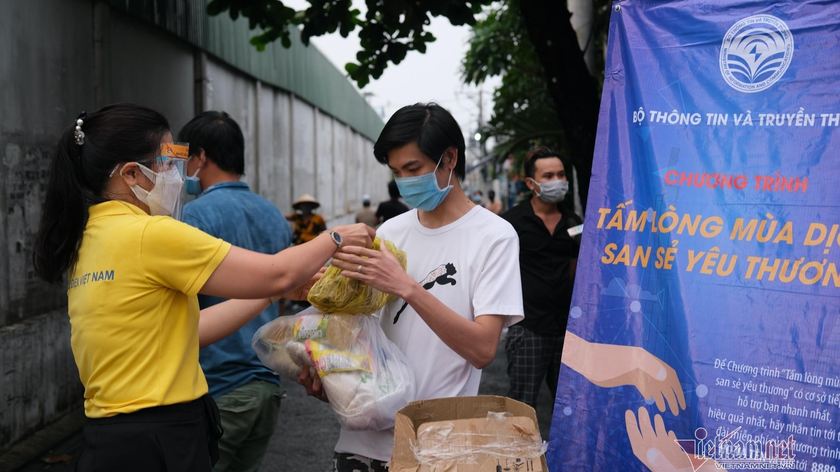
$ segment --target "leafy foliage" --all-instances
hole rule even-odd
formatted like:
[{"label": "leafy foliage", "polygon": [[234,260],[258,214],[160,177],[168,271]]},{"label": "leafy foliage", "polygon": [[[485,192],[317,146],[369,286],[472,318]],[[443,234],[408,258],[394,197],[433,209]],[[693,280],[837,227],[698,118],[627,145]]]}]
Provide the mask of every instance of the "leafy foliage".
[{"label": "leafy foliage", "polygon": [[571,20],[566,0],[501,0],[474,26],[469,51],[463,63],[463,80],[467,83],[480,83],[490,76],[502,76],[502,85],[494,92],[495,104],[489,128],[484,134],[495,137],[500,144],[495,150],[500,158],[516,157],[512,170],[521,169],[521,161],[528,149],[538,145],[546,145],[562,153],[567,169],[573,166],[577,172],[580,198],[585,208],[589,184],[597,123],[600,88],[603,78],[603,51],[606,45],[606,33],[611,9],[609,0],[591,0],[594,16],[590,37],[585,42],[584,48],[594,51],[594,77],[588,72]]},{"label": "leafy foliage", "polygon": [[491,119],[483,135],[495,137],[499,144],[494,151],[502,158],[507,158],[511,153],[517,157],[515,169],[528,148],[538,144],[560,149],[563,145],[563,131],[546,84],[545,75],[519,11],[517,0],[508,0],[489,11],[473,28],[468,51],[462,63],[462,78],[467,83],[479,84],[492,76],[502,76],[502,84],[494,92],[494,107]]},{"label": "leafy foliage", "polygon": [[[211,0],[207,11],[216,16],[227,11],[234,20],[241,16],[248,18],[250,27],[260,31],[251,41],[259,50],[279,38],[286,48],[291,45],[290,34],[298,28],[306,45],[311,37],[339,31],[345,37],[358,26],[362,49],[356,56],[357,63],[348,63],[345,68],[349,75],[361,88],[380,76],[389,64],[399,64],[410,51],[425,52],[427,44],[436,39],[426,30],[433,17],[444,16],[454,25],[471,25],[475,28],[470,51],[464,62],[464,81],[479,84],[489,76],[501,75],[504,83],[494,94],[495,101],[493,117],[485,134],[494,135],[508,147],[499,150],[505,158],[509,152],[521,153],[526,145],[543,144],[565,151],[576,169],[580,183],[580,198],[585,202],[590,178],[598,115],[599,81],[604,80],[601,72],[595,80],[587,71],[565,0],[365,0],[367,11],[364,15],[351,7],[351,0],[307,0],[311,6],[302,12],[286,7],[282,0]],[[592,0],[596,16],[590,43],[600,50],[606,43],[606,32],[610,11],[610,0]],[[596,48],[596,70],[603,70],[603,64]],[[486,6],[491,8],[486,17],[476,20]]]},{"label": "leafy foliage", "polygon": [[291,47],[290,32],[293,28],[301,27],[301,40],[307,45],[310,38],[338,31],[345,38],[358,26],[362,49],[356,56],[357,63],[348,63],[345,68],[349,75],[362,89],[370,80],[379,78],[389,63],[398,64],[404,59],[409,51],[425,52],[427,45],[437,39],[429,32],[425,31],[433,17],[444,16],[454,25],[474,25],[482,7],[491,4],[493,0],[366,0],[367,12],[363,17],[359,10],[351,8],[351,0],[308,0],[310,7],[302,11],[297,11],[284,5],[281,0],[212,0],[207,7],[208,14],[217,15],[227,11],[233,20],[241,16],[248,18],[250,28],[261,30],[250,42],[260,51],[268,44],[280,38],[283,47]]}]

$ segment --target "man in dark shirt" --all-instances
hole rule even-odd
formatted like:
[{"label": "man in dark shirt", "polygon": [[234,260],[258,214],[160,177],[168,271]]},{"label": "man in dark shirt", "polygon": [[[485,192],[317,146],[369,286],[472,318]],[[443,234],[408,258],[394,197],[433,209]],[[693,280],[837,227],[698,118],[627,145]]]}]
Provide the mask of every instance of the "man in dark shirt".
[{"label": "man in dark shirt", "polygon": [[376,212],[376,216],[380,224],[392,218],[408,211],[409,209],[405,204],[400,201],[400,193],[395,181],[391,181],[388,185],[390,200],[380,203]]},{"label": "man in dark shirt", "polygon": [[553,397],[556,393],[565,328],[570,308],[575,269],[579,250],[580,218],[560,206],[569,188],[563,164],[558,154],[547,148],[538,148],[529,152],[525,162],[526,184],[533,194],[531,198],[514,207],[502,215],[514,228],[520,239],[520,263],[525,319],[509,329],[505,348],[508,360],[507,368],[510,384],[508,396],[535,407],[540,386],[545,377]]}]

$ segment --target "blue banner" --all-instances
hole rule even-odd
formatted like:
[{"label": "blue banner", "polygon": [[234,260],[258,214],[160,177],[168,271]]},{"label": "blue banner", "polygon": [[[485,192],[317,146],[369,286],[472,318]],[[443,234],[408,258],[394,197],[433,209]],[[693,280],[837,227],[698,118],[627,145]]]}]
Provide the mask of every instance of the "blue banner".
[{"label": "blue banner", "polygon": [[840,1],[618,1],[612,6],[605,76],[589,199],[547,458],[552,471],[701,471],[747,469],[835,472],[840,468],[840,119]]}]

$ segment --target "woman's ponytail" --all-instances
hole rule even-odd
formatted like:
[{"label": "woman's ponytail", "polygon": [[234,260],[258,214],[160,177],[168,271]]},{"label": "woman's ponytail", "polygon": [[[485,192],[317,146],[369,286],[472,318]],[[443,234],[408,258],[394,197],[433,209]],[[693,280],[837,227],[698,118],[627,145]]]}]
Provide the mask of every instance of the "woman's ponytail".
[{"label": "woman's ponytail", "polygon": [[65,275],[77,261],[79,249],[88,219],[88,211],[91,206],[108,200],[103,194],[112,170],[120,163],[149,159],[159,147],[164,134],[169,131],[168,123],[163,115],[147,108],[131,104],[119,104],[106,107],[92,114],[84,120],[83,131],[85,135],[83,144],[77,144],[74,134],[76,124],[66,129],[60,139],[50,166],[45,202],[39,228],[34,241],[33,258],[35,273],[48,283],[60,283]]},{"label": "woman's ponytail", "polygon": [[38,276],[49,283],[58,283],[69,269],[73,265],[87,220],[89,203],[85,197],[85,192],[80,181],[81,173],[79,167],[81,147],[75,144],[73,126],[64,131],[50,165],[46,197],[39,229],[35,238],[33,254],[34,269]]}]

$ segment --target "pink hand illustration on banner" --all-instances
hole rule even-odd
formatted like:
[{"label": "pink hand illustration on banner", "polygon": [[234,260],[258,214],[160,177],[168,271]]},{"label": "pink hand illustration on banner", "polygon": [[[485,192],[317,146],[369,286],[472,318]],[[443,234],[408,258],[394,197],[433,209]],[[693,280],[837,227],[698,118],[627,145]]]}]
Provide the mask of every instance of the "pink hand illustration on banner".
[{"label": "pink hand illustration on banner", "polygon": [[686,409],[685,397],[675,370],[656,357],[640,347],[592,343],[586,341],[567,330],[562,362],[598,386],[607,388],[628,385],[635,386],[645,399],[653,399],[660,411],[664,413],[667,403],[672,414],[676,416],[680,409]]},{"label": "pink hand illustration on banner", "polygon": [[625,415],[625,424],[634,455],[648,467],[652,472],[698,472],[725,471],[727,470],[711,459],[699,458],[693,458],[677,443],[678,439],[673,431],[667,431],[661,416],[657,414],[652,425],[647,410],[643,407],[638,410],[638,419],[632,410],[626,410]]},{"label": "pink hand illustration on banner", "polygon": [[685,451],[678,445],[675,433],[666,431],[661,415],[655,415],[655,429],[651,423],[649,415],[646,409],[643,407],[638,410],[638,421],[632,410],[627,410],[625,414],[625,421],[628,435],[634,455],[648,467],[652,472],[695,472]]}]

